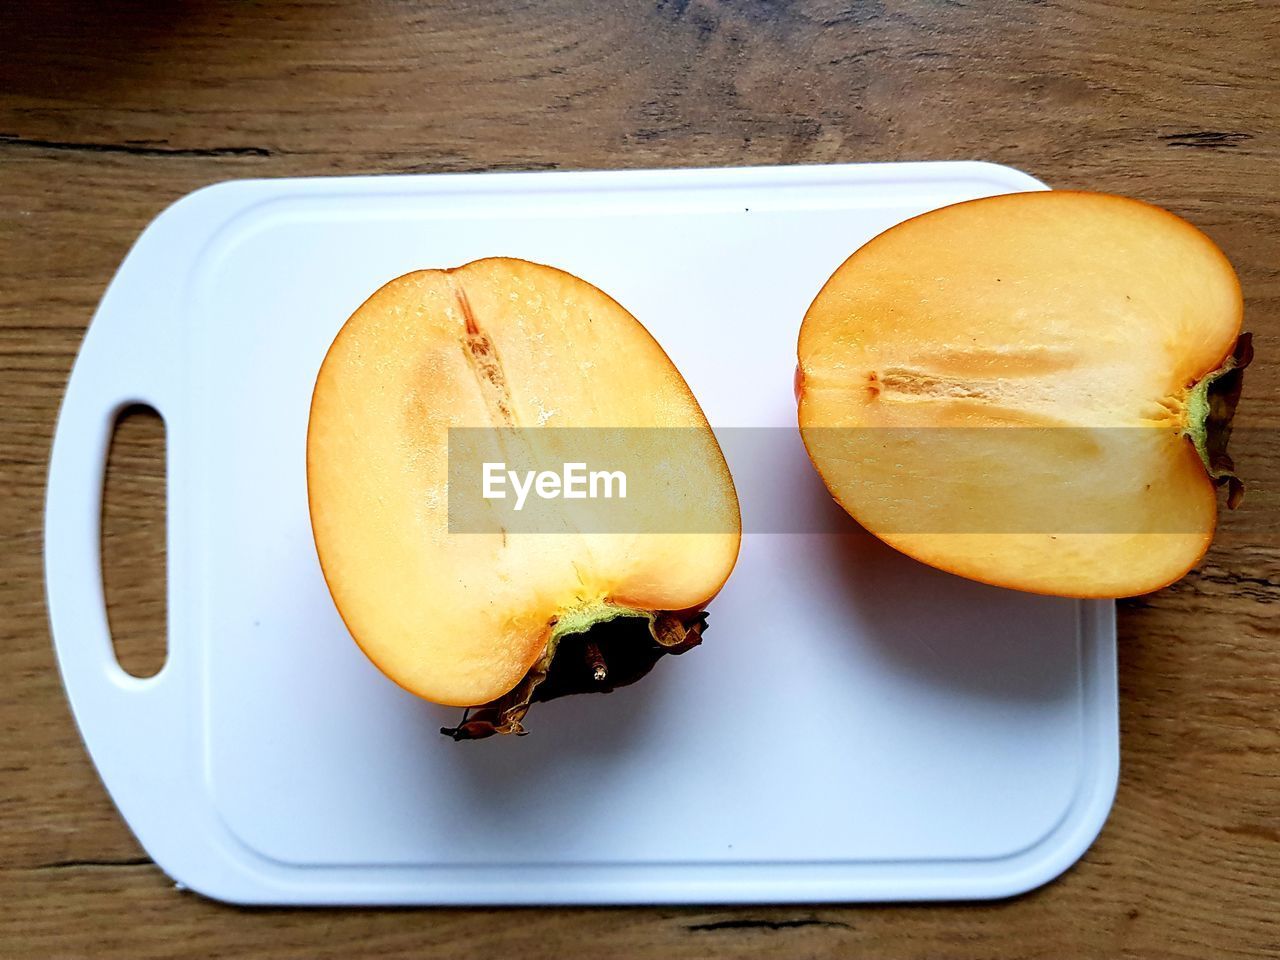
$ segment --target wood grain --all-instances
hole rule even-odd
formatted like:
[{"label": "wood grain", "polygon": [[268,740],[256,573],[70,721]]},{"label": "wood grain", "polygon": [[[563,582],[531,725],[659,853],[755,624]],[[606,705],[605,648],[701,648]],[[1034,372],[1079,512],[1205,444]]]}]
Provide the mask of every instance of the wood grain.
[{"label": "wood grain", "polygon": [[[1280,9],[1274,2],[1046,0],[1025,3],[666,0],[655,3],[234,3],[115,4],[57,0],[0,7],[0,396],[3,409],[0,599],[3,856],[0,866],[0,955],[17,958],[253,955],[260,958],[616,956],[620,957],[1177,958],[1280,957],[1280,545],[1276,484],[1280,475],[1280,203]],[[1172,588],[1121,607],[1123,774],[1115,809],[1099,841],[1070,873],[1039,892],[1002,904],[856,908],[347,911],[235,910],[175,891],[132,840],[97,781],[70,719],[51,654],[42,595],[40,513],[50,436],[66,376],[95,303],[133,238],[165,204],[202,185],[227,178],[430,171],[639,167],[952,158],[983,158],[1022,167],[1056,186],[1123,192],[1164,205],[1206,229],[1239,268],[1260,358],[1247,380],[1237,457],[1255,489],[1200,569]],[[104,537],[114,629],[141,659],[162,625],[162,431],[144,422],[122,439],[112,459]]]}]

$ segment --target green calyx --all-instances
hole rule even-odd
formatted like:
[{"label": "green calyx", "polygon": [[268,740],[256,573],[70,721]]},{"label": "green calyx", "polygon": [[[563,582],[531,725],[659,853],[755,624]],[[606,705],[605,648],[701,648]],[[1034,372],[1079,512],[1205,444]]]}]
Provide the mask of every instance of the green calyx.
[{"label": "green calyx", "polygon": [[645,611],[615,605],[603,601],[571,609],[560,615],[554,623],[548,644],[546,657],[550,660],[560,639],[569,635],[586,633],[595,627],[617,619],[627,617],[644,619],[652,623],[657,614],[652,611]]},{"label": "green calyx", "polygon": [[1253,358],[1252,335],[1244,332],[1238,339],[1232,352],[1220,368],[1209,374],[1193,386],[1187,402],[1187,423],[1185,434],[1193,443],[1209,475],[1218,486],[1226,485],[1228,507],[1234,509],[1243,497],[1244,485],[1235,472],[1234,464],[1227,450],[1232,428],[1232,421],[1241,393],[1244,370]]}]

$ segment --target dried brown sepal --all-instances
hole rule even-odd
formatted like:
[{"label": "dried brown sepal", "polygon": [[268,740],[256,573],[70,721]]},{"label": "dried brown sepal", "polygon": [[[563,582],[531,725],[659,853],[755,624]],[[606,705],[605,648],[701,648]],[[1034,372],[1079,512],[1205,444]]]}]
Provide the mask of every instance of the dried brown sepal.
[{"label": "dried brown sepal", "polygon": [[532,704],[578,693],[607,693],[640,680],[664,655],[678,655],[700,644],[707,618],[704,611],[689,614],[667,612],[623,614],[596,624],[585,632],[551,636],[544,654],[509,693],[493,701],[467,710],[458,726],[441,728],[441,733],[457,741],[481,739],[497,734],[526,734],[522,721]]},{"label": "dried brown sepal", "polygon": [[1251,333],[1243,333],[1239,337],[1231,354],[1221,368],[1208,376],[1197,391],[1203,394],[1193,406],[1202,423],[1193,425],[1200,435],[1193,438],[1207,470],[1216,485],[1227,487],[1227,507],[1234,510],[1242,500],[1245,488],[1242,480],[1236,475],[1234,462],[1228,451],[1233,419],[1240,397],[1243,383],[1243,372],[1254,357]]}]

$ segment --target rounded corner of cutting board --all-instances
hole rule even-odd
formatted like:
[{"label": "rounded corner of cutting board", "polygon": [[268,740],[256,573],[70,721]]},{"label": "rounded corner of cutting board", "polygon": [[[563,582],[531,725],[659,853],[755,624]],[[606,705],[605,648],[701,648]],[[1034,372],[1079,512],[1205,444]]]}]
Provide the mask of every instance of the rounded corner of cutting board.
[{"label": "rounded corner of cutting board", "polygon": [[257,902],[243,897],[242,893],[223,880],[204,876],[197,871],[193,874],[174,869],[158,859],[153,858],[154,865],[171,881],[175,891],[195,896],[208,901],[236,906],[254,906]]},{"label": "rounded corner of cutting board", "polygon": [[995,901],[1012,899],[1032,892],[1048,885],[1060,878],[1079,862],[1099,837],[1110,814],[1111,806],[1109,801],[1096,819],[1092,819],[1058,846],[1050,849],[1042,859],[1022,871],[1012,875],[1002,882],[993,884],[989,890],[973,898]]},{"label": "rounded corner of cutting board", "polygon": [[1024,895],[1052,883],[1076,865],[1099,838],[1110,816],[1118,790],[1119,776],[1118,754],[1114,754],[1100,771],[1087,796],[1082,794],[1059,826],[1026,852],[1029,856],[1026,865],[1009,873],[1002,879],[992,883],[991,888],[977,898],[991,900],[1004,900]]},{"label": "rounded corner of cutting board", "polygon": [[192,843],[192,833],[183,832],[178,835],[149,836],[134,829],[135,833],[156,868],[170,880],[177,891],[192,894],[209,901],[238,906],[258,906],[308,902],[306,897],[289,898],[276,889],[269,871],[263,871],[265,861],[249,848],[240,844],[237,838],[226,838],[229,842],[220,842],[221,828],[193,833],[196,839]]},{"label": "rounded corner of cutting board", "polygon": [[168,202],[151,220],[146,229],[150,229],[158,225],[162,225],[171,220],[183,218],[193,208],[209,205],[221,206],[224,202],[227,194],[235,192],[241,184],[252,182],[245,180],[223,180],[206,184],[188,192]]},{"label": "rounded corner of cutting board", "polygon": [[148,222],[135,241],[133,251],[144,249],[157,242],[161,253],[165,253],[169,244],[176,243],[184,250],[195,241],[196,246],[257,199],[271,194],[274,189],[272,180],[257,178],[244,178],[218,181],[203,185],[170,201]]},{"label": "rounded corner of cutting board", "polygon": [[1016,167],[1010,165],[988,160],[970,160],[961,162],[972,171],[975,179],[984,182],[990,182],[1015,192],[1038,190],[1051,190],[1050,186],[1034,176]]}]

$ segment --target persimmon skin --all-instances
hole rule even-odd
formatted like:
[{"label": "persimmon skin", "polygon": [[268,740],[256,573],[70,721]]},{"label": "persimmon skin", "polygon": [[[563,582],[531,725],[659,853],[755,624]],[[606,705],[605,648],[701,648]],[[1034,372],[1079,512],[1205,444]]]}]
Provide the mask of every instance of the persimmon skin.
[{"label": "persimmon skin", "polygon": [[[1215,483],[1191,440],[1205,428],[1191,413],[1194,389],[1227,363],[1240,333],[1243,309],[1239,283],[1224,254],[1200,231],[1166,211],[1129,198],[1078,192],[1036,192],[981,199],[935,210],[893,227],[854,252],[828,280],[805,315],[798,343],[798,421],[811,459],[836,502],[872,533],[896,549],[938,568],[993,585],[1052,595],[1097,598],[1143,594],[1175,582],[1198,562],[1210,545],[1216,520]],[[1028,522],[1016,531],[999,522],[1010,512]],[[1022,433],[982,434],[1012,425]],[[1014,452],[995,470],[998,451]],[[875,439],[895,449],[876,454]]]}]

